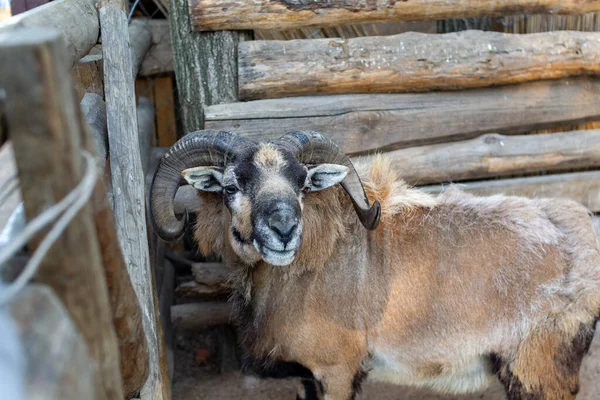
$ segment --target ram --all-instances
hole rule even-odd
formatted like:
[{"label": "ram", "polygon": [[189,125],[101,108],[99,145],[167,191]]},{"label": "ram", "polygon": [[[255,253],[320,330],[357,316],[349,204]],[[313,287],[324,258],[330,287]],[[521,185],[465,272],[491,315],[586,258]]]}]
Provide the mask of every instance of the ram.
[{"label": "ram", "polygon": [[234,293],[232,300],[242,346],[248,357],[248,367],[264,376],[296,376],[304,379],[298,398],[314,397],[318,390],[328,399],[343,400],[355,397],[363,378],[431,388],[448,394],[481,390],[497,376],[504,386],[509,399],[575,399],[581,362],[589,347],[600,310],[600,244],[587,209],[569,200],[531,199],[504,196],[476,197],[452,188],[436,198],[406,185],[382,155],[354,165],[333,142],[315,132],[294,132],[268,143],[255,143],[228,132],[202,131],[187,135],[171,148],[157,168],[151,190],[151,210],[156,231],[163,240],[177,240],[184,233],[187,217],[177,218],[173,204],[175,193],[183,180],[197,189],[203,203],[194,233],[201,252],[219,255],[231,270]]}]

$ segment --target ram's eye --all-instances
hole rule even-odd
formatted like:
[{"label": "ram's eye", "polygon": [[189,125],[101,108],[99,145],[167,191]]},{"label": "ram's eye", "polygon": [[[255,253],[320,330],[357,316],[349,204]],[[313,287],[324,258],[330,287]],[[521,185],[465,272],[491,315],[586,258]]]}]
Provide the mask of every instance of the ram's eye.
[{"label": "ram's eye", "polygon": [[225,186],[223,190],[227,195],[231,195],[235,194],[238,190],[238,188],[237,187],[232,185],[227,185],[229,186]]}]

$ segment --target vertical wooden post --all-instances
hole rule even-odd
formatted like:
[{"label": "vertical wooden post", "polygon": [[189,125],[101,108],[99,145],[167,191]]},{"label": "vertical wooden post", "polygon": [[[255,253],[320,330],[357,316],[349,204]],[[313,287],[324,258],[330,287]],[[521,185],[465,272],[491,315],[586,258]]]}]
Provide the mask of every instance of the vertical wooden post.
[{"label": "vertical wooden post", "polygon": [[141,399],[170,399],[170,386],[166,372],[166,361],[161,326],[157,322],[155,298],[156,291],[150,265],[147,237],[145,203],[145,183],[141,160],[136,111],[132,60],[129,43],[129,35],[126,15],[119,0],[107,0],[100,4],[99,11],[102,34],[105,80],[105,90],[111,171],[115,219],[118,235],[131,279],[143,311],[143,323],[150,356],[150,375],[141,390]]},{"label": "vertical wooden post", "polygon": [[[124,394],[127,399],[140,390],[148,378],[149,372],[149,360],[148,347],[143,328],[143,317],[141,308],[131,282],[118,239],[112,209],[108,200],[106,189],[103,178],[104,173],[103,168],[99,170],[99,177],[91,201],[94,214],[94,221],[102,257],[113,317],[113,322],[117,336],[121,358],[120,363]],[[98,140],[106,139],[106,124],[103,131],[91,134],[87,121],[87,117],[91,117],[93,113],[84,114],[85,108],[79,113],[83,145],[89,152],[94,152]],[[105,109],[101,108],[98,113],[106,122],[106,114]],[[104,103],[95,94],[89,94],[101,102],[98,107],[103,107]]]},{"label": "vertical wooden post", "polygon": [[[80,121],[76,107],[77,101],[69,72],[71,65],[59,32],[32,28],[18,29],[0,36],[0,86],[6,91],[7,107],[7,119],[14,150],[26,215],[31,219],[64,197],[77,185],[83,174]],[[37,280],[52,287],[68,310],[72,319],[86,341],[96,368],[95,381],[99,399],[114,400],[123,398],[117,340],[113,324],[106,283],[90,205],[81,210],[47,254],[39,269]],[[39,242],[39,238],[32,243],[33,249]]]},{"label": "vertical wooden post", "polygon": [[172,46],[180,109],[185,133],[192,132],[204,128],[204,106],[209,105],[233,102],[237,100],[238,75],[237,70],[237,48],[239,41],[251,38],[251,34],[247,32],[231,32],[227,31],[209,32],[193,32],[190,22],[188,0],[170,0],[169,20],[171,27]]}]

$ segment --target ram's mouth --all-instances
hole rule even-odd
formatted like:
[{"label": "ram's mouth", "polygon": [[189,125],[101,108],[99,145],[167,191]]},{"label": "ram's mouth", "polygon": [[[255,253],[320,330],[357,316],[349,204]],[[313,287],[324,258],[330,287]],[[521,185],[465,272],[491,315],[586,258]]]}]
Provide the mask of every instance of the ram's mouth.
[{"label": "ram's mouth", "polygon": [[254,244],[257,251],[260,253],[263,260],[270,264],[277,266],[286,266],[290,264],[294,261],[296,253],[296,249],[290,250],[275,250],[270,248],[265,245],[260,245],[255,239]]}]

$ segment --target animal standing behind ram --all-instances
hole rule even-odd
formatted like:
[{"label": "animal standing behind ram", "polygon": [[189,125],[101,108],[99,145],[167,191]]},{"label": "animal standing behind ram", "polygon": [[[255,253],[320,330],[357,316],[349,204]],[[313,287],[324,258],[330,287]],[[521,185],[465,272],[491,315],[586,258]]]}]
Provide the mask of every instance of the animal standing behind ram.
[{"label": "animal standing behind ram", "polygon": [[436,198],[403,184],[384,156],[354,167],[338,147],[320,134],[296,132],[269,143],[256,144],[229,132],[204,131],[187,135],[169,150],[156,172],[151,191],[151,208],[157,233],[165,240],[175,240],[183,234],[187,218],[177,219],[172,200],[183,179],[196,188],[203,204],[194,234],[202,253],[219,255],[232,271],[236,322],[249,367],[263,376],[293,375],[304,379],[298,398],[314,397],[318,389],[327,399],[346,400],[354,397],[363,378],[432,388],[449,394],[483,390],[497,376],[503,384],[509,399],[574,399],[578,391],[578,375],[582,360],[590,345],[600,307],[600,245],[587,210],[573,201],[498,196],[476,197],[452,188]]}]

